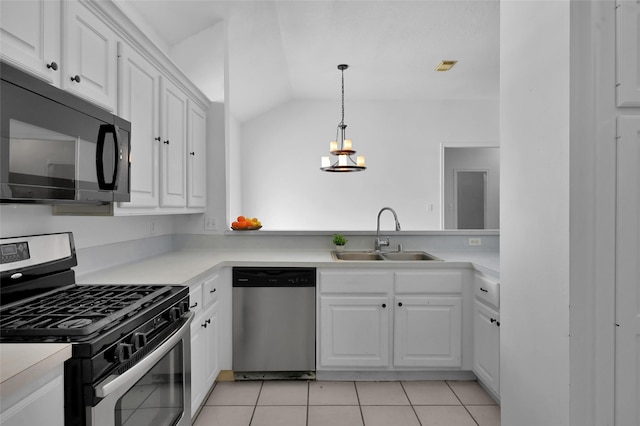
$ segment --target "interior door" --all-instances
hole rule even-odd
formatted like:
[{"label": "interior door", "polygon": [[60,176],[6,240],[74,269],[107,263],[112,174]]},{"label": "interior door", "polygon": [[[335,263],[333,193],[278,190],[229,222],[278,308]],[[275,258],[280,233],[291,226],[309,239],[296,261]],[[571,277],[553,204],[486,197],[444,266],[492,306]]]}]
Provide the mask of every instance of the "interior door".
[{"label": "interior door", "polygon": [[457,229],[486,229],[486,195],[487,171],[469,171],[457,170],[455,173],[455,189],[456,193],[455,202],[455,212],[457,220]]},{"label": "interior door", "polygon": [[615,378],[615,424],[619,426],[640,424],[640,214],[640,116],[631,117],[619,117],[618,124],[616,202],[616,333]]}]

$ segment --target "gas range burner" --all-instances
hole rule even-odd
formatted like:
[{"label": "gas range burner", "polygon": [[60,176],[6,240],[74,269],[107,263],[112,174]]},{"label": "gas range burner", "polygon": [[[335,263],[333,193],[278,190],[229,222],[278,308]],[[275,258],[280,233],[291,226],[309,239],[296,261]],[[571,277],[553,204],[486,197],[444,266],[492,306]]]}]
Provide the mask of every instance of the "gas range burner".
[{"label": "gas range burner", "polygon": [[68,320],[58,324],[58,328],[66,329],[71,328],[81,328],[85,327],[89,325],[93,322],[91,319],[87,318],[80,318],[78,319],[74,319]]},{"label": "gas range burner", "polygon": [[166,298],[171,289],[166,286],[140,285],[73,285],[14,304],[0,310],[0,333],[3,337],[14,336],[86,336],[104,328],[111,328],[149,306]]}]

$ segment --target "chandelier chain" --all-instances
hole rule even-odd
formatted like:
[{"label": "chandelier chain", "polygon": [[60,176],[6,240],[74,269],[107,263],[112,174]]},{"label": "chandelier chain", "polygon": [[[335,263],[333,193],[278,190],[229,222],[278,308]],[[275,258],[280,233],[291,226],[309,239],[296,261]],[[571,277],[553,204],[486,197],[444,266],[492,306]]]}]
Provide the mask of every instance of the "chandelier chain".
[{"label": "chandelier chain", "polygon": [[344,123],[344,69],[341,70],[342,76],[341,90],[342,94],[342,110],[341,125],[345,124]]}]

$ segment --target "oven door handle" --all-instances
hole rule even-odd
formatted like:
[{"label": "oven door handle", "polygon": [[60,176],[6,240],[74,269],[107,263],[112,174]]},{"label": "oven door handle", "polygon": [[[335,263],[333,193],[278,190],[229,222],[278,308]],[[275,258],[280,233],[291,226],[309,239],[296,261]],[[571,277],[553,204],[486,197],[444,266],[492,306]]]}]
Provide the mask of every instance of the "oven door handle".
[{"label": "oven door handle", "polygon": [[189,312],[186,316],[187,318],[186,322],[162,344],[139,362],[133,366],[123,374],[110,376],[95,387],[95,393],[97,397],[104,398],[131,380],[131,376],[137,377],[141,377],[168,353],[168,351],[184,338],[185,329],[190,332],[190,325],[194,316],[193,312]]}]

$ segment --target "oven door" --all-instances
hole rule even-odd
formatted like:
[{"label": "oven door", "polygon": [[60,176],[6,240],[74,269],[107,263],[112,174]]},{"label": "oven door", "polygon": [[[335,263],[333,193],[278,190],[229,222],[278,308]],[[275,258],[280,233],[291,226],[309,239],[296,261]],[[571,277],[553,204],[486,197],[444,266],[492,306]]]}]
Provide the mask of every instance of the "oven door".
[{"label": "oven door", "polygon": [[190,365],[190,324],[194,314],[190,312],[187,319],[181,328],[150,354],[121,375],[109,377],[94,387],[96,396],[103,398],[96,406],[87,408],[88,426],[191,426]]}]

